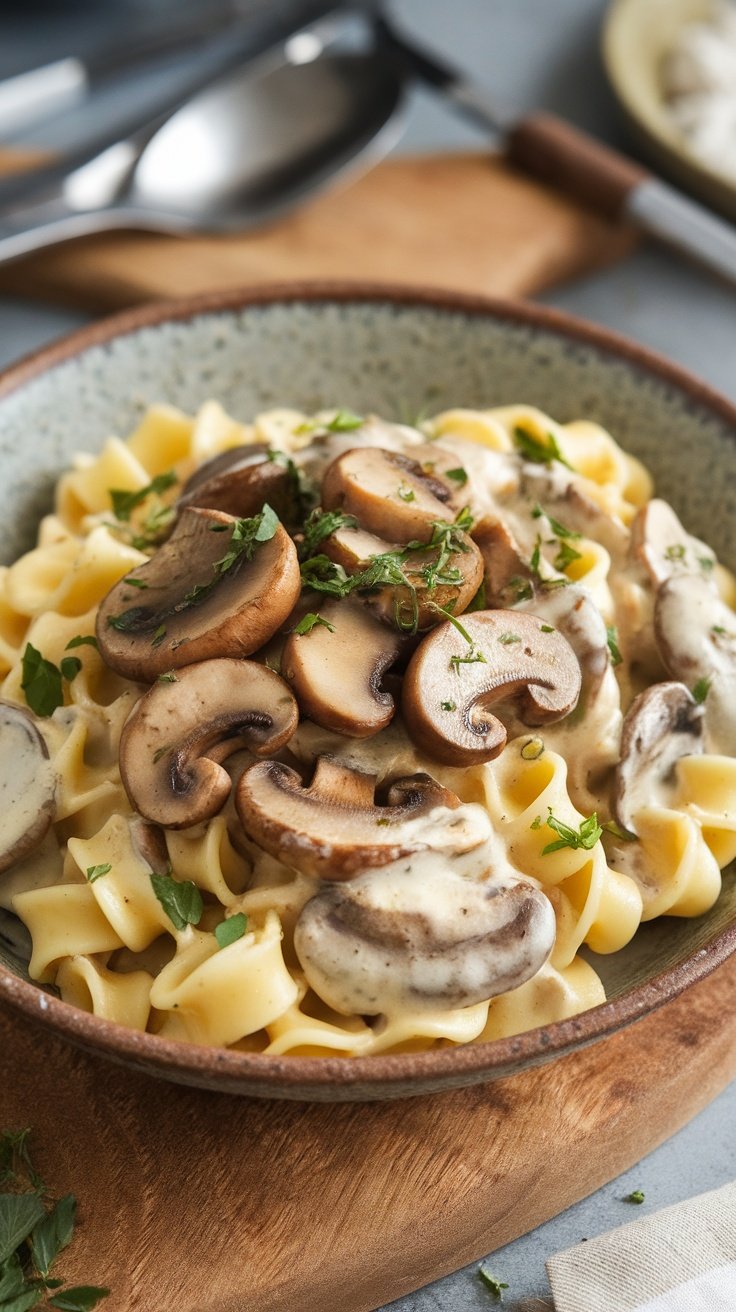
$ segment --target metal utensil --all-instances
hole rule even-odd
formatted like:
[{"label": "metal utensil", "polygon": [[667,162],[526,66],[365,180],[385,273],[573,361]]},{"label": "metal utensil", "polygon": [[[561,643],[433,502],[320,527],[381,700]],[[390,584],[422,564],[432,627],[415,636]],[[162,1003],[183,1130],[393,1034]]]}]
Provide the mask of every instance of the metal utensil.
[{"label": "metal utensil", "polygon": [[120,228],[183,232],[193,230],[226,231],[246,228],[274,217],[357,161],[378,158],[390,148],[399,133],[403,80],[382,53],[319,53],[322,44],[316,31],[306,30],[291,37],[276,50],[220,81],[171,114],[128,135],[63,177],[53,168],[45,172],[43,198],[2,210],[0,217],[0,262],[7,262],[41,247],[96,232]]},{"label": "metal utensil", "polygon": [[644,232],[687,254],[732,283],[736,283],[736,229],[628,158],[553,115],[542,112],[519,116],[496,104],[484,90],[461,72],[401,36],[382,16],[375,23],[376,34],[387,55],[404,75],[418,78],[440,92],[465,116],[493,133],[510,162],[554,187],[565,191],[607,218],[629,221]]}]

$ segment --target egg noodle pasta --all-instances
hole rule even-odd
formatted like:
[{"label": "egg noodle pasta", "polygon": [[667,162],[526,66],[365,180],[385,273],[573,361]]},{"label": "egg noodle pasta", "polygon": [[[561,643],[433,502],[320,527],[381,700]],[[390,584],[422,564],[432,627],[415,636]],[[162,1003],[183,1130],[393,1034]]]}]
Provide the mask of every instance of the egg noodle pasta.
[{"label": "egg noodle pasta", "polygon": [[192,418],[169,405],[152,407],[129,438],[109,437],[98,455],[80,454],[58,483],[54,511],[41,521],[37,546],[0,573],[1,908],[17,917],[31,936],[29,975],[77,1008],[155,1036],[274,1055],[355,1056],[488,1041],[575,1015],[606,1000],[593,958],[623,950],[643,922],[664,915],[699,917],[719,897],[722,869],[736,857],[736,585],[732,576],[655,495],[649,472],[600,426],[584,418],[564,425],[527,404],[480,410],[457,407],[412,426],[330,409],[313,416],[283,407],[240,423],[213,399]]}]

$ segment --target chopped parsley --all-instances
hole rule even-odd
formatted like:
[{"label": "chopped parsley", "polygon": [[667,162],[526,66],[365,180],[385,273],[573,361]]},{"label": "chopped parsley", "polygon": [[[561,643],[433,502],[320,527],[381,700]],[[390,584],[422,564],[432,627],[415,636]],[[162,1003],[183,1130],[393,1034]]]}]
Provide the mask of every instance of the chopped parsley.
[{"label": "chopped parsley", "polygon": [[173,744],[168,744],[161,747],[155,751],[152,758],[153,764],[157,764],[165,756],[173,750]]},{"label": "chopped parsley", "polygon": [[157,495],[167,490],[177,482],[177,477],[174,471],[168,471],[157,476],[146,486],[136,491],[130,491],[118,489],[108,489],[114,515],[119,520],[125,522],[129,521],[132,511],[145,501],[151,495]]},{"label": "chopped parsley", "polygon": [[504,1299],[502,1291],[509,1288],[508,1284],[489,1272],[481,1265],[478,1269],[478,1276],[485,1287],[490,1293],[496,1302],[500,1302]]},{"label": "chopped parsley", "polygon": [[163,641],[166,635],[166,626],[161,623],[155,631],[151,641],[151,646],[155,648],[159,646]]},{"label": "chopped parsley", "polygon": [[277,513],[266,503],[256,516],[238,519],[232,529],[229,549],[223,557],[214,564],[216,574],[226,574],[242,556],[248,561],[253,557],[256,545],[271,540],[275,535],[280,523]]},{"label": "chopped parsley", "polygon": [[618,644],[618,633],[615,625],[608,625],[606,629],[607,637],[607,643],[611,657],[612,665],[616,666],[622,663],[623,659]]},{"label": "chopped parsley", "polygon": [[293,633],[301,636],[308,635],[317,626],[323,626],[331,632],[335,632],[335,626],[317,613],[311,612],[305,615],[291,631]]},{"label": "chopped parsley", "polygon": [[498,637],[498,642],[503,645],[509,645],[522,642],[520,635],[510,632],[505,632]]},{"label": "chopped parsley", "polygon": [[347,409],[340,409],[336,414],[325,426],[328,431],[336,433],[353,431],[363,425],[365,421],[364,418]]},{"label": "chopped parsley", "polygon": [[158,674],[158,682],[170,684],[178,681],[177,675],[172,671]]},{"label": "chopped parsley", "polygon": [[705,703],[710,690],[712,679],[705,677],[701,677],[696,683],[692,689],[692,696],[697,704],[701,704]]},{"label": "chopped parsley", "polygon": [[674,544],[666,547],[664,554],[666,559],[672,562],[680,561],[684,560],[686,553],[686,547],[682,544]]},{"label": "chopped parsley", "polygon": [[416,500],[416,495],[413,490],[402,483],[397,490],[397,494],[402,501],[409,503]]},{"label": "chopped parsley", "polygon": [[223,949],[244,936],[247,930],[247,916],[243,913],[236,913],[223,921],[215,927],[215,936],[219,948]]},{"label": "chopped parsley", "polygon": [[582,560],[582,554],[570,545],[568,541],[560,541],[558,550],[553,562],[554,568],[560,571],[565,570],[569,565],[578,560]]},{"label": "chopped parsley", "polygon": [[28,706],[40,718],[49,718],[56,709],[64,705],[63,680],[72,681],[83,667],[81,661],[75,657],[63,657],[59,667],[47,659],[31,644],[27,642],[22,658],[22,674],[21,685]]},{"label": "chopped parsley", "polygon": [[188,924],[197,925],[203,913],[203,902],[200,890],[192,881],[178,881],[169,874],[160,874],[152,873],[150,877],[154,893],[174,926],[179,931],[184,930]]},{"label": "chopped parsley", "polygon": [[645,1195],[643,1191],[639,1190],[634,1190],[623,1200],[633,1204],[642,1204],[645,1200]]},{"label": "chopped parsley", "polygon": [[95,650],[99,650],[97,638],[93,635],[77,635],[66,644],[65,650],[70,650],[85,645],[92,646]]},{"label": "chopped parsley", "polygon": [[550,464],[555,460],[572,470],[572,467],[562,454],[554,434],[548,433],[546,442],[540,440],[521,426],[517,425],[514,430],[514,440],[517,447],[524,459],[536,463]]},{"label": "chopped parsley", "polygon": [[611,834],[622,841],[631,842],[638,841],[637,836],[621,826],[615,821],[611,820],[602,825],[603,830]]},{"label": "chopped parsley", "polygon": [[460,486],[464,486],[468,480],[468,475],[466,470],[462,467],[458,467],[445,471],[445,476],[453,480]]},{"label": "chopped parsley", "polygon": [[102,863],[92,866],[86,868],[86,877],[89,882],[93,883],[98,879],[108,874],[112,869],[111,863]]},{"label": "chopped parsley", "polygon": [[484,579],[481,583],[474,597],[466,608],[465,613],[468,614],[487,609],[487,605],[486,584]]},{"label": "chopped parsley", "polygon": [[338,510],[325,511],[317,507],[311,513],[305,523],[303,533],[303,539],[299,548],[299,556],[302,561],[306,561],[313,556],[318,545],[325,539],[342,528],[358,528],[357,519],[352,515],[347,515]]},{"label": "chopped parsley", "polygon": [[554,626],[549,625],[545,624],[540,625],[540,632],[545,633],[551,633],[556,631]]},{"label": "chopped parsley", "polygon": [[441,709],[447,712],[452,712],[457,709],[455,701],[441,701]]},{"label": "chopped parsley", "polygon": [[568,529],[541,507],[540,503],[536,503],[531,513],[532,517],[536,519],[543,517],[547,519],[552,532],[559,540],[575,540],[580,539],[581,533],[575,530]]},{"label": "chopped parsley", "polygon": [[534,593],[532,584],[529,580],[517,575],[512,577],[509,581],[507,587],[514,592],[513,603],[516,604],[525,600],[532,600]]},{"label": "chopped parsley", "polygon": [[542,856],[565,848],[591,850],[601,838],[603,827],[599,824],[596,812],[589,817],[583,820],[577,830],[556,818],[553,814],[552,808],[548,806],[548,818],[543,822],[541,816],[537,816],[530,827],[538,830],[544,822],[552,830],[559,835],[557,840],[546,845],[542,851]]}]

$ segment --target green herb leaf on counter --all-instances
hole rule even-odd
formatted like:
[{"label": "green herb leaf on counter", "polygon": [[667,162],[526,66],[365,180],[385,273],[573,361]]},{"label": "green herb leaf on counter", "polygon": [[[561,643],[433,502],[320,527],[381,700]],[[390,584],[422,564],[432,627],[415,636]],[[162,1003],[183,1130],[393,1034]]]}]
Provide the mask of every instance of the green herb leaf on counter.
[{"label": "green herb leaf on counter", "polygon": [[606,630],[607,634],[607,643],[610,653],[613,667],[621,664],[623,660],[618,644],[618,635],[616,625],[608,625]]},{"label": "green herb leaf on counter", "polygon": [[303,617],[291,632],[297,635],[302,636],[310,634],[316,626],[323,626],[331,632],[335,632],[335,626],[321,616],[317,613],[310,612]]},{"label": "green herb leaf on counter", "polygon": [[170,875],[152,873],[150,879],[155,894],[175,928],[180,931],[185,929],[188,924],[198,925],[204,909],[201,891],[192,881],[178,881]]},{"label": "green herb leaf on counter", "polygon": [[[553,814],[552,808],[548,807],[547,827],[560,836],[557,840],[546,845],[542,851],[542,856],[565,848],[591,850],[601,838],[603,827],[599,824],[596,812],[589,817],[583,820],[577,830],[556,818]],[[538,816],[530,827],[538,829],[541,825],[541,820]]]},{"label": "green herb leaf on counter", "polygon": [[624,1201],[634,1204],[642,1204],[645,1200],[645,1195],[643,1191],[639,1190],[635,1190],[625,1197]]},{"label": "green herb leaf on counter", "polygon": [[56,665],[44,658],[33,645],[27,642],[22,658],[22,674],[21,687],[25,695],[27,704],[36,715],[42,718],[50,717],[56,709],[64,704],[64,698],[61,671]]},{"label": "green herb leaf on counter", "polygon": [[86,868],[86,878],[91,883],[108,874],[112,869],[111,863],[101,863]]},{"label": "green herb leaf on counter", "polygon": [[35,1227],[31,1236],[31,1244],[35,1265],[42,1277],[47,1277],[53,1263],[59,1254],[71,1241],[74,1229],[76,1206],[76,1197],[72,1194],[68,1194],[59,1200],[54,1207]]},{"label": "green herb leaf on counter", "polygon": [[61,1312],[91,1312],[103,1298],[107,1297],[110,1292],[108,1288],[89,1286],[76,1286],[60,1291],[49,1299],[51,1306]]},{"label": "green herb leaf on counter", "polygon": [[223,921],[215,927],[215,936],[219,948],[222,949],[243,937],[247,930],[247,916],[243,913],[236,913]]},{"label": "green herb leaf on counter", "polygon": [[520,453],[526,460],[536,463],[550,464],[555,460],[572,470],[572,467],[562,454],[555,436],[551,432],[547,434],[547,442],[542,441],[527,431],[521,426],[517,425],[514,430],[514,440]]},{"label": "green herb leaf on counter", "polygon": [[502,1291],[509,1288],[508,1284],[486,1270],[484,1266],[478,1267],[478,1277],[497,1303],[503,1301],[503,1293]]},{"label": "green herb leaf on counter", "polygon": [[92,646],[95,650],[99,650],[97,638],[93,635],[77,635],[66,644],[65,650],[70,650],[85,645]]},{"label": "green herb leaf on counter", "polygon": [[692,689],[692,695],[697,704],[704,704],[706,700],[710,690],[712,679],[705,677],[701,677],[696,683]]},{"label": "green herb leaf on counter", "polygon": [[172,471],[168,471],[157,476],[146,486],[136,491],[113,489],[108,489],[114,515],[119,520],[125,522],[129,521],[132,511],[145,501],[151,495],[157,495],[165,491],[177,482],[177,475]]}]

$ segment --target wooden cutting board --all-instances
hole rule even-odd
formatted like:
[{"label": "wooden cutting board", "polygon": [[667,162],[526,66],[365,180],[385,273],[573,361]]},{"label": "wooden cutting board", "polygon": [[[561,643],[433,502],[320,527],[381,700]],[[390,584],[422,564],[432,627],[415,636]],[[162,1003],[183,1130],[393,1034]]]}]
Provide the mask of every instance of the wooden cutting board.
[{"label": "wooden cutting board", "polygon": [[[37,253],[11,265],[0,266],[0,291],[52,299],[104,312],[153,299],[289,279],[358,277],[362,280],[394,281],[500,295],[527,295],[621,257],[636,241],[632,231],[601,219],[570,200],[514,171],[498,157],[469,153],[392,158],[351,183],[327,191],[282,220],[256,232],[223,236],[172,237],[138,233],[108,233]],[[0,158],[5,171],[34,162],[6,151]]]},{"label": "wooden cutting board", "polygon": [[615,1177],[683,1125],[736,1076],[736,956],[705,980],[649,1017],[600,1043],[543,1067],[498,1082],[452,1093],[383,1104],[311,1105],[235,1098],[167,1085],[83,1054],[0,1009],[0,1128],[33,1127],[35,1156],[43,1176],[59,1195],[73,1189],[80,1201],[80,1225],[59,1269],[70,1281],[111,1286],[105,1312],[367,1312],[505,1244]]}]

